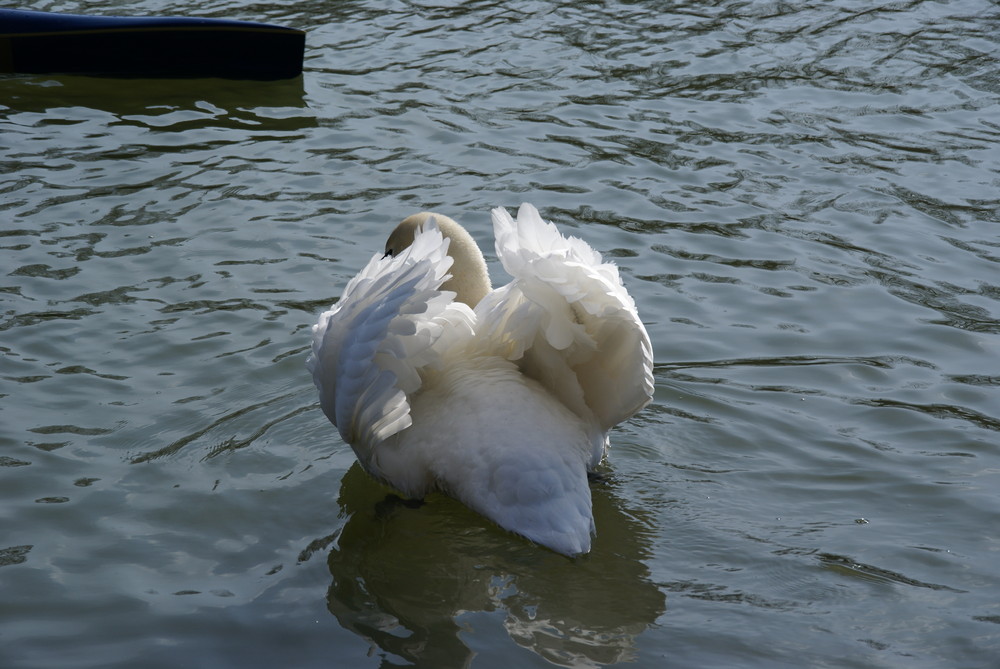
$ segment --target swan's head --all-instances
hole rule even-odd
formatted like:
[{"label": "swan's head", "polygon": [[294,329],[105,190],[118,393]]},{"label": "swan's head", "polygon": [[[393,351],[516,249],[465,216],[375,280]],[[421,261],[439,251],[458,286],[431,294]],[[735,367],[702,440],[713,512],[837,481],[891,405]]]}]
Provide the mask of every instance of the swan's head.
[{"label": "swan's head", "polygon": [[442,235],[450,240],[448,254],[454,260],[450,271],[451,277],[441,286],[442,290],[455,291],[457,300],[474,308],[491,289],[491,285],[484,257],[476,242],[465,229],[449,217],[430,212],[423,212],[406,217],[391,233],[386,243],[385,250],[386,255],[397,255],[412,244],[415,236],[427,220],[433,217]]}]

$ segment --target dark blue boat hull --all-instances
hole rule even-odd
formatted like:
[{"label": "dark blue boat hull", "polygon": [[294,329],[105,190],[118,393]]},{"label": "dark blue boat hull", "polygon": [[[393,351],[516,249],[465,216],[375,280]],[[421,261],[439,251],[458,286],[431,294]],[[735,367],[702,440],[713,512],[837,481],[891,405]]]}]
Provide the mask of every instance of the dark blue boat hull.
[{"label": "dark blue boat hull", "polygon": [[134,77],[214,77],[265,80],[291,78],[301,74],[305,40],[304,31],[267,24],[227,20],[177,17],[102,17],[0,9],[0,73],[51,74],[55,73]]}]

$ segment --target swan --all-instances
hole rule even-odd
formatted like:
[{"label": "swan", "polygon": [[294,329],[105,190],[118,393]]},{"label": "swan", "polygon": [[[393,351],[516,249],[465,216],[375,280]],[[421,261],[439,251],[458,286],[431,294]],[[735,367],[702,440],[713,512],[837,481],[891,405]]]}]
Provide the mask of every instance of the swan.
[{"label": "swan", "polygon": [[484,257],[471,235],[452,218],[427,211],[407,217],[391,232],[383,252],[377,252],[312,328],[312,349],[306,363],[318,390],[321,408],[369,474],[415,500],[435,491],[450,495],[503,528],[569,557],[589,552],[595,532],[588,475],[607,454],[609,429],[648,405],[653,395],[652,352],[649,337],[615,265],[606,262],[583,240],[563,235],[526,202],[513,219],[503,207],[491,210],[497,256],[513,281],[493,289]]}]

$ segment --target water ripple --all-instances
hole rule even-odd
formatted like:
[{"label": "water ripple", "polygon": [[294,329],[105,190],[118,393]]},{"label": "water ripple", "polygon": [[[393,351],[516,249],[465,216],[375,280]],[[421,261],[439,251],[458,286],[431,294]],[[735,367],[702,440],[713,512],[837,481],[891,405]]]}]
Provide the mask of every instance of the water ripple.
[{"label": "water ripple", "polygon": [[[289,82],[159,81],[52,76],[0,78],[0,356],[2,521],[9,538],[0,554],[8,616],[0,615],[6,653],[31,665],[67,664],[177,666],[222,656],[254,666],[281,648],[282,662],[305,666],[332,655],[361,667],[367,654],[444,667],[489,656],[514,665],[526,655],[578,667],[627,659],[640,665],[751,666],[985,666],[997,653],[991,632],[996,544],[998,448],[1000,196],[996,6],[982,0],[747,2],[413,2],[184,3],[142,0],[128,11],[266,20],[307,29],[306,74]],[[382,244],[387,225],[418,209],[437,209],[465,222],[493,260],[488,209],[524,201],[614,259],[647,324],[657,359],[654,404],[614,432],[605,480],[593,487],[600,527],[594,556],[571,563],[552,560],[447,502],[406,514],[383,503],[386,491],[359,474],[351,450],[322,416],[303,364],[313,320]],[[112,1],[59,4],[58,9],[110,14],[124,10]],[[153,657],[142,622],[155,624],[161,656]]]}]

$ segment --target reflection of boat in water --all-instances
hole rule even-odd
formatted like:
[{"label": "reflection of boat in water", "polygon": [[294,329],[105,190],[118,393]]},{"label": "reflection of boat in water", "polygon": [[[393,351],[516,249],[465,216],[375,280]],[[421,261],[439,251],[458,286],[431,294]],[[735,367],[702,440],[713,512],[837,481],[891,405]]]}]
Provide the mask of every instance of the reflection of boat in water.
[{"label": "reflection of boat in water", "polygon": [[226,112],[217,114],[219,123],[245,128],[248,121],[257,128],[270,126],[291,129],[315,124],[315,114],[285,114],[284,118],[267,118],[267,110],[278,108],[306,109],[302,77],[284,80],[264,81],[210,79],[186,79],[182,81],[166,79],[130,79],[127,86],[123,86],[121,79],[68,75],[58,75],[5,77],[0,74],[0,98],[8,106],[20,111],[46,113],[55,108],[80,107],[105,111],[121,117],[157,116],[178,109],[191,109],[206,116],[211,115],[213,107]]},{"label": "reflection of boat in water", "polygon": [[290,78],[301,75],[305,38],[304,31],[266,24],[231,20],[182,17],[144,17],[90,16],[5,9],[0,9],[0,73],[43,74],[51,73],[141,77],[213,77],[262,80]]},{"label": "reflection of boat in water", "polygon": [[510,535],[451,499],[438,495],[428,497],[424,507],[413,509],[387,500],[387,489],[376,484],[355,464],[344,477],[339,500],[342,512],[350,516],[328,558],[333,579],[327,604],[342,626],[371,641],[384,653],[425,666],[465,666],[475,654],[462,639],[462,630],[473,624],[477,635],[501,634],[556,664],[571,666],[604,665],[632,658],[635,639],[665,611],[665,596],[648,578],[648,570],[640,559],[649,553],[644,537],[650,533],[635,514],[624,512],[608,486],[593,487],[594,511],[603,527],[589,556],[571,560],[523,541],[512,541]]}]

